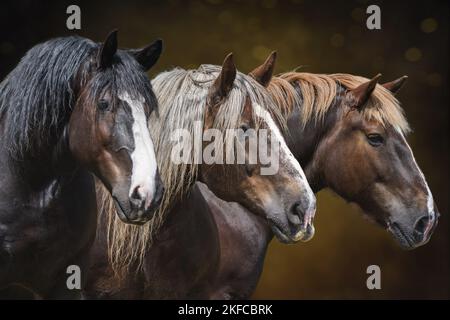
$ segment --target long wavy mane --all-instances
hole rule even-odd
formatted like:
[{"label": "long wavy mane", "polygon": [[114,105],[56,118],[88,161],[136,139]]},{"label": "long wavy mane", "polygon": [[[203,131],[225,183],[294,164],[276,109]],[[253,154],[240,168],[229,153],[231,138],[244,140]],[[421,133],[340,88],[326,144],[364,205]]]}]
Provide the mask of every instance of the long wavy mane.
[{"label": "long wavy mane", "polygon": [[[194,122],[200,121],[203,129],[203,123],[207,106],[207,98],[211,87],[221,70],[221,66],[209,65],[202,65],[196,70],[186,70],[178,68],[159,74],[152,82],[159,104],[159,117],[154,116],[150,119],[149,126],[154,143],[158,161],[159,170],[166,190],[160,208],[153,219],[144,226],[134,226],[125,224],[118,219],[111,198],[102,189],[99,198],[103,214],[108,214],[108,229],[107,233],[108,241],[109,258],[115,271],[119,275],[129,267],[141,267],[146,251],[152,246],[152,238],[164,220],[166,214],[174,203],[186,195],[197,178],[198,165],[194,162],[195,150],[190,151],[191,164],[175,164],[170,160],[172,150],[176,142],[171,139],[172,133],[178,129],[187,129],[193,137],[201,138],[201,134],[195,132]],[[276,120],[282,123],[282,116],[265,88],[260,85],[251,77],[238,72],[233,87],[225,101],[223,101],[215,118],[213,126],[225,133],[227,129],[239,128],[246,99],[266,109]],[[254,121],[258,125],[260,118],[253,114]],[[195,146],[197,141],[190,145]]]},{"label": "long wavy mane", "polygon": [[69,118],[77,97],[77,90],[89,84],[89,99],[97,99],[106,90],[110,90],[112,95],[117,95],[124,90],[134,97],[142,97],[150,107],[157,108],[156,98],[153,93],[150,82],[140,66],[132,56],[121,50],[117,51],[113,64],[110,68],[101,72],[94,72],[91,65],[96,55],[100,45],[86,38],[72,36],[52,39],[31,48],[21,60],[17,66],[0,84],[0,120],[3,124],[4,128],[1,141],[7,148],[14,159],[22,159],[25,155],[48,154],[50,150],[55,144]]},{"label": "long wavy mane", "polygon": [[[325,114],[329,111],[338,92],[339,86],[348,89],[352,89],[369,80],[363,77],[347,74],[318,74],[298,72],[288,72],[273,78],[269,85],[268,89],[278,106],[283,107],[283,114],[289,113],[295,107],[300,108],[302,125],[304,126],[311,121],[315,122],[323,120]],[[363,116],[369,120],[373,119],[385,126],[390,125],[406,135],[410,130],[409,126],[399,102],[392,93],[381,85],[377,84],[375,89],[368,101],[368,105],[363,110]]]},{"label": "long wavy mane", "polygon": [[78,37],[67,37],[54,39],[35,46],[27,52],[18,65],[5,79],[0,85],[0,116],[2,120],[7,119],[4,123],[5,129],[2,137],[2,141],[14,156],[19,157],[29,151],[34,152],[52,137],[58,134],[63,122],[67,120],[67,115],[74,101],[72,82],[82,64],[96,47],[95,43],[89,40]]}]

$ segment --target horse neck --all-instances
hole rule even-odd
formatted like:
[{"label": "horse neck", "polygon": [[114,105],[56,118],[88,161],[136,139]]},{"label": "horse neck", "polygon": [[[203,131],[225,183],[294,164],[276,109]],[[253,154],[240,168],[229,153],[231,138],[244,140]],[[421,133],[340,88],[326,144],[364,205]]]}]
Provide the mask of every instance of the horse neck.
[{"label": "horse neck", "polygon": [[[182,199],[177,200],[173,206],[169,211],[166,218],[156,236],[157,240],[151,248],[160,248],[157,242],[161,241],[165,247],[168,239],[172,240],[170,243],[174,252],[182,251],[188,242],[193,256],[205,254],[205,250],[209,252],[215,252],[219,249],[218,238],[218,232],[210,209],[200,189],[200,185],[196,182],[190,189],[189,193]],[[164,255],[167,256],[167,248],[163,247],[165,251]],[[188,259],[193,259],[197,257],[191,257]]]},{"label": "horse neck", "polygon": [[32,152],[25,152],[18,161],[14,156],[8,155],[8,162],[18,179],[29,186],[33,190],[39,190],[43,187],[45,187],[54,181],[56,181],[65,176],[70,176],[77,170],[77,166],[70,154],[67,141],[66,131],[64,128],[61,133],[55,141],[50,141],[45,148]]},{"label": "horse neck", "polygon": [[337,120],[338,113],[338,109],[333,106],[337,103],[333,100],[333,105],[325,115],[322,122],[313,120],[307,122],[305,126],[301,126],[302,120],[302,116],[300,111],[302,106],[295,106],[287,119],[288,131],[286,138],[288,146],[302,167],[312,189],[315,193],[326,187],[327,184],[322,174],[318,160],[319,154],[318,150],[321,143],[329,131]]}]

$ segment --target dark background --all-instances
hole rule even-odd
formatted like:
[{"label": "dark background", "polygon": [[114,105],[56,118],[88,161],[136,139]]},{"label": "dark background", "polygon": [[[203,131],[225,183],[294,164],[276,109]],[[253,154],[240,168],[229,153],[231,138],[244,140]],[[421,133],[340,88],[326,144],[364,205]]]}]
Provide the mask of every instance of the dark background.
[{"label": "dark background", "polygon": [[[282,245],[273,240],[266,260],[263,275],[253,298],[450,298],[448,192],[448,107],[449,69],[448,33],[449,9],[447,1],[284,1],[278,0],[250,1],[111,1],[15,1],[0,2],[0,78],[4,78],[29,48],[52,37],[68,35],[75,33],[66,29],[66,7],[70,4],[80,4],[82,15],[82,29],[76,33],[100,42],[112,28],[119,28],[119,45],[126,47],[139,47],[161,37],[165,43],[164,54],[150,76],[174,66],[195,68],[202,63],[220,64],[228,52],[234,52],[237,65],[241,71],[248,72],[263,61],[273,48],[278,50],[279,56],[276,72],[285,72],[303,64],[305,71],[319,73],[345,72],[370,77],[381,71],[384,80],[391,80],[405,74],[410,78],[398,96],[414,131],[408,138],[417,160],[426,177],[442,215],[439,225],[429,244],[413,251],[402,251],[385,231],[365,220],[358,209],[327,191],[318,193],[318,211],[316,217],[316,236],[311,242],[290,246]],[[369,31],[365,25],[366,9],[371,3],[381,6],[382,30]],[[369,291],[366,287],[366,267],[372,264],[380,265],[382,273],[382,290]]]}]

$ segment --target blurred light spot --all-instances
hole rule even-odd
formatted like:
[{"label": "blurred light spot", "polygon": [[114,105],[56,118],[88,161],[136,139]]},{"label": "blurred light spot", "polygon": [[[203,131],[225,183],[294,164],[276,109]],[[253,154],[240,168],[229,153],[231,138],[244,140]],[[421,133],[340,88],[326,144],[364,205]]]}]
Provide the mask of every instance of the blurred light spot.
[{"label": "blurred light spot", "polygon": [[344,45],[344,41],[345,39],[343,35],[338,33],[336,33],[330,38],[330,42],[332,46],[337,47],[342,47]]},{"label": "blurred light spot", "polygon": [[426,78],[426,81],[430,86],[437,87],[441,85],[442,83],[442,78],[440,74],[438,73],[431,73],[433,74],[429,74]]},{"label": "blurred light spot", "polygon": [[424,19],[421,23],[421,30],[426,33],[431,33],[437,30],[438,24],[436,20],[432,18],[426,18],[428,19]]},{"label": "blurred light spot", "polygon": [[360,22],[364,21],[365,17],[365,11],[361,8],[356,8],[352,10],[351,15],[354,20],[358,22]]},{"label": "blurred light spot", "polygon": [[223,11],[219,13],[218,18],[219,22],[225,25],[232,24],[233,17],[230,11]]},{"label": "blurred light spot", "polygon": [[354,38],[358,38],[362,35],[362,31],[361,27],[356,25],[352,25],[349,29],[349,35]]},{"label": "blurred light spot", "polygon": [[0,53],[4,55],[12,54],[15,50],[14,45],[9,42],[2,42],[0,45]]},{"label": "blurred light spot", "polygon": [[270,9],[275,7],[277,3],[277,0],[263,0],[261,4],[263,8],[265,8]]},{"label": "blurred light spot", "polygon": [[270,49],[262,45],[258,45],[254,47],[253,46],[252,53],[253,57],[261,61],[265,60],[270,53],[271,52]]},{"label": "blurred light spot", "polygon": [[413,47],[406,50],[405,55],[406,60],[407,60],[411,62],[415,62],[419,61],[422,57],[422,53],[420,49]]}]

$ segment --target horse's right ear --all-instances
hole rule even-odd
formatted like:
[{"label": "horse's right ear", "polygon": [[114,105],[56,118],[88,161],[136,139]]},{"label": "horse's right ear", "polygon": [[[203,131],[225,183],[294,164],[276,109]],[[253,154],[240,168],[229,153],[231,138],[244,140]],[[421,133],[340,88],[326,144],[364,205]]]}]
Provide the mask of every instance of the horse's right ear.
[{"label": "horse's right ear", "polygon": [[234,81],[236,77],[237,70],[233,60],[233,54],[231,53],[226,56],[226,57],[222,65],[221,71],[219,75],[215,81],[212,87],[212,93],[213,97],[221,99],[226,97],[231,90],[233,86]]},{"label": "horse's right ear", "polygon": [[277,52],[273,51],[266,60],[263,64],[256,68],[248,74],[251,76],[259,83],[263,86],[266,87],[268,86],[272,78],[273,73],[277,56]]},{"label": "horse's right ear", "polygon": [[106,39],[102,44],[97,57],[97,65],[99,69],[105,69],[111,67],[113,62],[113,58],[117,50],[117,29],[109,33],[109,34]]},{"label": "horse's right ear", "polygon": [[370,97],[375,88],[379,78],[381,77],[381,73],[375,76],[375,77],[368,81],[351,90],[350,91],[354,99],[354,107],[361,111]]},{"label": "horse's right ear", "polygon": [[143,48],[139,49],[131,49],[127,52],[134,56],[134,57],[139,63],[145,71],[148,71],[158,60],[161,54],[163,48],[163,44],[162,40],[158,39],[149,45]]},{"label": "horse's right ear", "polygon": [[404,84],[405,82],[408,78],[409,77],[405,75],[393,81],[382,84],[383,87],[395,94],[399,91]]}]

